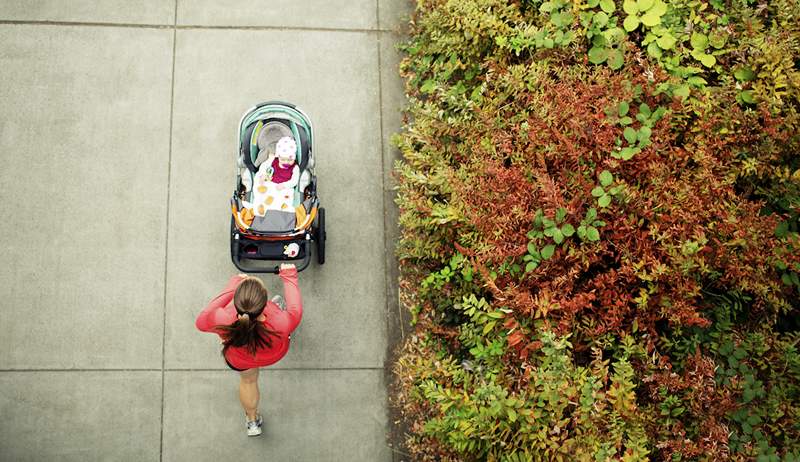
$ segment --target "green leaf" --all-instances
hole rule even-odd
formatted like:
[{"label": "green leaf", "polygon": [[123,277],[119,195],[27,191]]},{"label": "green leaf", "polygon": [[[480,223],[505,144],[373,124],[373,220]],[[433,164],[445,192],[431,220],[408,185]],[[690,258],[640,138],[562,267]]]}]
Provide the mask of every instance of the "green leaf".
[{"label": "green leaf", "polygon": [[667,5],[664,1],[660,0],[655,0],[654,4],[648,12],[652,13],[660,17],[664,15],[667,11]]},{"label": "green leaf", "polygon": [[615,11],[616,7],[613,0],[600,0],[599,4],[600,4],[601,9],[606,13],[612,13]]},{"label": "green leaf", "polygon": [[530,262],[526,265],[525,272],[528,273],[532,271],[538,267],[539,263],[534,261],[533,261],[531,262]]},{"label": "green leaf", "polygon": [[515,422],[517,419],[517,415],[514,409],[510,409],[510,407],[507,411],[508,417],[511,422]]},{"label": "green leaf", "polygon": [[580,225],[577,229],[577,236],[582,240],[584,240],[586,236],[586,226],[582,225]]},{"label": "green leaf", "polygon": [[637,3],[635,0],[624,0],[623,3],[623,10],[629,15],[636,15],[639,11]]},{"label": "green leaf", "polygon": [[607,170],[603,170],[599,175],[599,180],[601,185],[605,187],[605,186],[609,186],[613,181],[613,175]]},{"label": "green leaf", "polygon": [[639,107],[639,112],[649,118],[651,114],[651,110],[649,106],[645,103],[641,103]]},{"label": "green leaf", "polygon": [[611,202],[611,196],[607,194],[604,194],[606,195],[601,196],[598,201],[598,205],[603,208],[608,206]]},{"label": "green leaf", "polygon": [[638,148],[628,147],[624,147],[620,152],[620,157],[624,160],[629,160],[635,156],[640,151]]},{"label": "green leaf", "polygon": [[791,273],[790,274],[790,278],[793,284],[797,286],[800,286],[800,277],[797,273],[793,272]]},{"label": "green leaf", "polygon": [[708,46],[708,37],[704,34],[697,32],[693,32],[690,39],[690,43],[693,48],[701,51],[705,50]]},{"label": "green leaf", "polygon": [[655,4],[654,0],[637,0],[637,6],[639,11],[643,12],[648,10]]},{"label": "green leaf", "polygon": [[600,197],[605,194],[605,192],[604,188],[600,186],[596,186],[591,192],[592,196],[595,197]]},{"label": "green leaf", "polygon": [[586,232],[587,238],[591,241],[598,241],[600,238],[599,232],[595,227],[589,226],[591,227],[587,227],[587,231]]},{"label": "green leaf", "polygon": [[723,33],[714,33],[709,36],[709,44],[715,48],[715,49],[719,49],[723,48],[727,41],[727,35]]},{"label": "green leaf", "polygon": [[641,17],[641,23],[648,27],[653,27],[657,25],[661,24],[661,16],[657,14],[651,10],[646,13]]},{"label": "green leaf", "polygon": [[535,243],[530,242],[529,244],[528,242],[527,249],[529,254],[534,254],[538,252],[538,250],[534,244]]},{"label": "green leaf", "polygon": [[695,87],[702,88],[707,84],[707,81],[703,78],[699,76],[692,76],[687,79],[687,83]]},{"label": "green leaf", "polygon": [[555,249],[555,245],[551,244],[549,244],[543,248],[541,254],[542,254],[542,258],[546,260],[551,258],[553,256]]},{"label": "green leaf", "polygon": [[623,23],[623,27],[624,27],[626,31],[631,32],[635,30],[639,26],[640,22],[639,18],[634,15],[630,15],[626,17]]},{"label": "green leaf", "polygon": [[588,0],[587,5],[591,8],[598,6],[599,2],[599,0]]},{"label": "green leaf", "polygon": [[556,210],[555,219],[556,217],[556,222],[559,223],[563,221],[566,216],[567,212],[565,208],[561,207]]},{"label": "green leaf", "polygon": [[618,113],[620,117],[627,115],[627,114],[629,110],[629,103],[626,101],[621,101],[618,108]]},{"label": "green leaf", "polygon": [[752,104],[756,103],[751,90],[745,90],[741,92],[740,91],[739,95],[742,101],[747,104]]},{"label": "green leaf", "polygon": [[681,85],[676,87],[673,91],[674,96],[679,96],[677,97],[685,98],[689,96],[690,92],[690,88],[688,84],[684,84],[686,85]]},{"label": "green leaf", "polygon": [[644,126],[639,129],[637,136],[637,139],[640,141],[649,140],[650,136],[651,136],[652,132],[651,128],[647,126]]},{"label": "green leaf", "polygon": [[588,52],[589,61],[595,64],[600,64],[606,61],[608,54],[607,48],[593,47]]},{"label": "green leaf", "polygon": [[754,71],[748,67],[740,67],[734,71],[734,75],[737,80],[744,81],[751,81],[755,79],[756,75]]},{"label": "green leaf", "polygon": [[[596,26],[600,28],[605,27],[608,23],[609,18],[607,14],[601,11],[593,15],[592,19],[592,23]],[[598,36],[602,38],[602,35],[598,35]]]},{"label": "green leaf", "polygon": [[420,88],[420,92],[428,94],[431,93],[435,90],[436,86],[436,82],[435,81],[431,79],[427,79]]},{"label": "green leaf", "polygon": [[658,45],[656,41],[655,41],[648,43],[647,50],[648,54],[656,58],[661,58],[663,53],[661,49]]},{"label": "green leaf", "polygon": [[564,236],[560,228],[555,228],[554,234],[553,237],[555,243],[557,244],[561,244],[564,240]]},{"label": "green leaf", "polygon": [[669,50],[673,48],[677,42],[674,36],[667,32],[656,40],[657,45],[663,50]]},{"label": "green leaf", "polygon": [[491,321],[485,325],[483,331],[483,335],[485,335],[492,330],[495,326],[497,322],[498,321]]},{"label": "green leaf", "polygon": [[617,70],[623,67],[624,63],[624,55],[620,49],[610,49],[608,53],[608,63],[612,70]]},{"label": "green leaf", "polygon": [[627,116],[620,119],[620,124],[624,126],[632,124],[633,120],[629,117]]},{"label": "green leaf", "polygon": [[775,236],[779,238],[782,238],[786,236],[788,232],[789,226],[789,225],[788,221],[781,221],[776,227],[774,231]]},{"label": "green leaf", "polygon": [[574,226],[568,223],[562,226],[561,231],[564,236],[568,237],[572,236],[575,232]]},{"label": "green leaf", "polygon": [[633,144],[636,140],[637,136],[637,131],[631,127],[626,127],[623,133],[624,138],[628,141],[629,144]]},{"label": "green leaf", "polygon": [[716,62],[716,58],[712,55],[708,54],[704,54],[700,56],[700,62],[706,67],[713,67]]},{"label": "green leaf", "polygon": [[781,276],[781,278],[782,282],[786,285],[792,285],[792,283],[791,276],[787,273],[783,273]]}]

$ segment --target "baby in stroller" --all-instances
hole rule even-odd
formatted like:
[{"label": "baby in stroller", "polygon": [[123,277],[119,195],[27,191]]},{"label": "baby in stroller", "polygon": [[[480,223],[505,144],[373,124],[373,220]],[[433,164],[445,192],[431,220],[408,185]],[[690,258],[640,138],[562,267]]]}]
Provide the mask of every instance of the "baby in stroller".
[{"label": "baby in stroller", "polygon": [[293,188],[297,185],[300,175],[300,170],[296,163],[296,153],[297,145],[293,138],[286,136],[279,139],[276,144],[274,153],[261,163],[254,178],[252,202],[243,204],[244,206],[252,209],[254,216],[261,217],[265,216],[268,210],[274,210],[286,212],[293,211],[294,192]]}]

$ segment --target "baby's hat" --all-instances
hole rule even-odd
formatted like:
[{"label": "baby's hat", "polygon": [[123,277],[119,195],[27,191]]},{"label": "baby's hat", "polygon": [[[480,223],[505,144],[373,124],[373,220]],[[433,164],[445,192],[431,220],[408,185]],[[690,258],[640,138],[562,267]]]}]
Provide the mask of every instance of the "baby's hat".
[{"label": "baby's hat", "polygon": [[276,146],[276,156],[280,158],[291,158],[293,161],[296,157],[296,148],[297,148],[295,140],[292,137],[284,136],[277,141]]}]

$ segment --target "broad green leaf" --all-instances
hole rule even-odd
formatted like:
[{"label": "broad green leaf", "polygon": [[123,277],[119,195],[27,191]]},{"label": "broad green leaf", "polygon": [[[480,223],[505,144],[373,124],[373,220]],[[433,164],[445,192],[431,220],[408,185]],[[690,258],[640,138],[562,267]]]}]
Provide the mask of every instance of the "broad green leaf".
[{"label": "broad green leaf", "polygon": [[651,128],[647,126],[644,126],[639,129],[637,136],[637,139],[640,141],[644,140],[649,139],[652,133],[652,132]]},{"label": "broad green leaf", "polygon": [[544,230],[544,235],[548,237],[552,237],[556,228],[552,227],[551,227]]},{"label": "broad green leaf", "polygon": [[785,237],[788,233],[789,225],[788,221],[781,221],[776,227],[774,231],[775,236],[781,238]]},{"label": "broad green leaf", "polygon": [[673,48],[676,44],[676,40],[674,36],[667,32],[667,33],[659,37],[656,41],[658,47],[664,50],[669,50]]},{"label": "broad green leaf", "polygon": [[702,51],[706,49],[708,45],[708,37],[704,34],[697,32],[693,32],[691,36],[690,43],[693,48]]},{"label": "broad green leaf", "polygon": [[596,186],[591,192],[592,196],[595,197],[600,197],[605,194],[605,190],[600,186]]},{"label": "broad green leaf", "polygon": [[638,153],[640,149],[636,148],[630,147],[624,147],[620,152],[620,157],[624,160],[629,160],[634,157],[634,155]]},{"label": "broad green leaf", "polygon": [[794,285],[799,286],[800,286],[800,275],[799,277],[797,273],[792,272],[790,275],[790,277]]},{"label": "broad green leaf", "polygon": [[586,236],[586,226],[582,225],[580,225],[577,229],[577,236],[583,241]]},{"label": "broad green leaf", "polygon": [[626,127],[623,133],[624,138],[628,141],[629,144],[633,144],[636,141],[637,137],[637,131],[631,127]]},{"label": "broad green leaf", "polygon": [[755,79],[756,75],[752,69],[748,67],[740,67],[734,71],[734,75],[737,80],[744,81],[751,81]]},{"label": "broad green leaf", "polygon": [[601,11],[593,15],[592,21],[594,25],[601,28],[605,27],[608,23],[609,18],[607,14],[606,13]]},{"label": "broad green leaf", "polygon": [[650,27],[657,26],[655,25],[661,24],[661,16],[656,14],[651,10],[646,13],[641,17],[641,21],[645,26]]},{"label": "broad green leaf", "polygon": [[625,116],[626,116],[628,112],[630,107],[628,102],[626,101],[621,101],[618,108],[618,113],[620,117]]},{"label": "broad green leaf", "polygon": [[574,228],[571,224],[567,223],[562,226],[561,230],[564,236],[568,237],[572,236],[575,232]]},{"label": "broad green leaf", "polygon": [[655,0],[653,5],[648,12],[656,15],[659,17],[663,16],[667,11],[667,5],[664,1],[660,0]]},{"label": "broad green leaf", "polygon": [[613,175],[607,170],[603,170],[599,175],[599,180],[601,185],[605,187],[605,186],[609,186],[613,181]]},{"label": "broad green leaf", "polygon": [[539,8],[539,11],[545,13],[551,12],[555,7],[554,3],[549,1],[546,1],[541,4]]},{"label": "broad green leaf", "polygon": [[556,217],[556,222],[559,223],[563,221],[566,216],[567,212],[565,208],[561,207],[556,210],[555,219]]},{"label": "broad green leaf", "polygon": [[593,8],[599,5],[599,0],[588,0],[588,2],[587,3],[590,8]]},{"label": "broad green leaf", "polygon": [[598,205],[603,208],[608,206],[611,202],[611,196],[607,194],[605,194],[598,199]]},{"label": "broad green leaf", "polygon": [[431,79],[427,79],[420,88],[421,93],[431,93],[435,90],[436,86],[436,82],[435,81]]},{"label": "broad green leaf", "polygon": [[703,54],[700,58],[700,62],[706,67],[713,67],[716,63],[716,59],[713,55],[707,54]]},{"label": "broad green leaf", "polygon": [[661,49],[658,45],[656,41],[654,41],[649,43],[647,47],[647,51],[649,55],[654,57],[655,58],[661,58],[662,54],[663,54]]},{"label": "broad green leaf", "polygon": [[515,422],[517,419],[517,415],[514,409],[508,409],[507,411],[510,422]]},{"label": "broad green leaf", "polygon": [[654,0],[637,0],[637,6],[639,11],[642,12],[649,10],[654,4]]},{"label": "broad green leaf", "polygon": [[648,119],[651,114],[651,110],[649,106],[645,103],[641,103],[639,107],[639,112],[643,114],[647,117],[648,117]]},{"label": "broad green leaf", "polygon": [[590,221],[596,218],[597,216],[597,210],[594,208],[590,208],[587,210],[586,219]]},{"label": "broad green leaf", "polygon": [[623,10],[629,15],[635,15],[640,12],[636,1],[637,0],[624,0],[623,3]]},{"label": "broad green leaf", "polygon": [[627,16],[623,23],[623,27],[624,27],[626,31],[631,32],[635,30],[639,25],[640,22],[638,17],[632,14]]},{"label": "broad green leaf", "polygon": [[612,43],[619,43],[623,41],[627,36],[626,32],[622,28],[618,27],[613,27],[603,32],[603,34],[608,41]]},{"label": "broad green leaf", "polygon": [[689,96],[690,92],[690,88],[688,84],[684,85],[681,85],[676,87],[673,91],[674,96],[679,96],[677,97],[685,98]]},{"label": "broad green leaf", "polygon": [[527,246],[527,249],[529,254],[533,254],[537,253],[538,250],[534,244],[535,243],[529,242]]},{"label": "broad green leaf", "polygon": [[485,335],[491,331],[495,326],[497,322],[498,321],[490,321],[490,322],[486,324],[483,330],[483,335]]},{"label": "broad green leaf", "polygon": [[608,63],[612,70],[617,70],[623,67],[624,63],[624,55],[620,49],[611,49],[608,53]]},{"label": "broad green leaf", "polygon": [[606,48],[593,47],[588,51],[589,61],[595,64],[600,64],[606,61],[608,54]]},{"label": "broad green leaf", "polygon": [[695,87],[702,88],[707,84],[707,81],[703,78],[699,76],[692,76],[687,79],[687,83]]},{"label": "broad green leaf", "polygon": [[532,271],[538,267],[538,262],[532,261],[533,262],[529,262],[526,266],[525,271],[527,273]]},{"label": "broad green leaf", "polygon": [[716,49],[720,49],[723,48],[727,41],[727,35],[723,33],[714,33],[709,36],[709,44]]},{"label": "broad green leaf", "polygon": [[555,249],[555,245],[551,244],[546,245],[542,250],[542,258],[546,260],[551,258],[553,256]]},{"label": "broad green leaf", "polygon": [[746,90],[741,92],[740,91],[739,95],[742,101],[747,104],[752,104],[756,103],[751,90]]},{"label": "broad green leaf", "polygon": [[555,243],[557,244],[561,244],[564,240],[564,236],[561,230],[562,229],[556,228],[554,232],[553,238]]},{"label": "broad green leaf", "polygon": [[787,273],[783,273],[781,277],[782,282],[786,285],[792,285],[792,281],[790,275]]},{"label": "broad green leaf", "polygon": [[615,11],[616,7],[613,0],[600,0],[599,4],[602,10],[607,13],[612,13]]},{"label": "broad green leaf", "polygon": [[627,116],[620,119],[619,123],[624,126],[632,124],[633,120],[629,117]]},{"label": "broad green leaf", "polygon": [[597,241],[600,239],[600,235],[598,230],[594,227],[590,226],[591,227],[587,227],[586,234],[587,238],[591,241]]}]

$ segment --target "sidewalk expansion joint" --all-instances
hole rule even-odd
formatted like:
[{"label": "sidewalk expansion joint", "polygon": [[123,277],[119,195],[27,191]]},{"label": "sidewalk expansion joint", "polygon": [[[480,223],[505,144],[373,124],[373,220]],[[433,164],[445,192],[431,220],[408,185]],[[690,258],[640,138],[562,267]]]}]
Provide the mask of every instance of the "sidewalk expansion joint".
[{"label": "sidewalk expansion joint", "polygon": [[181,30],[229,30],[252,31],[302,31],[335,32],[376,33],[393,33],[394,31],[389,29],[347,28],[314,27],[302,26],[265,26],[231,25],[190,25],[154,24],[120,23],[98,22],[54,21],[14,20],[0,20],[0,25],[56,26],[81,27],[106,27],[156,29],[170,30],[174,29]]}]

